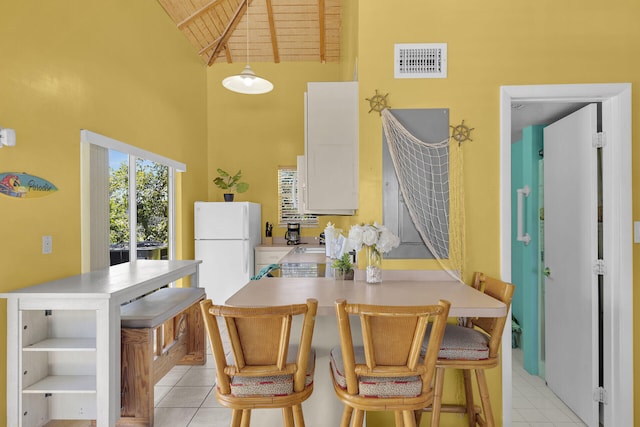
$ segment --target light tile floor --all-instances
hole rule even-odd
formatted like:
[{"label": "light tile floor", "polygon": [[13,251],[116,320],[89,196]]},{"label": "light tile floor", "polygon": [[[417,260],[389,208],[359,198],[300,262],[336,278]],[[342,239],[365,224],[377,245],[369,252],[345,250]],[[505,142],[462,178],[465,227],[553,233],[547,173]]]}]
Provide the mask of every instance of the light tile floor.
[{"label": "light tile floor", "polygon": [[[207,362],[204,366],[176,366],[155,385],[155,427],[229,427],[231,420],[231,411],[219,405],[212,392],[215,379],[215,367],[212,355],[208,353]],[[522,350],[513,348],[513,370],[512,427],[585,427],[578,417],[548,388],[540,377],[530,375],[522,368]]]},{"label": "light tile floor", "polygon": [[154,391],[155,405],[154,423],[155,427],[229,427],[231,420],[231,411],[220,406],[215,399],[212,391],[215,380],[215,367],[213,357],[208,353],[207,362],[204,366],[176,366],[156,384]]},{"label": "light tile floor", "polygon": [[512,415],[513,427],[585,427],[578,417],[547,387],[543,379],[537,376],[530,375],[522,366],[522,349],[513,349],[512,356],[513,365],[512,374],[513,389],[512,393]]}]

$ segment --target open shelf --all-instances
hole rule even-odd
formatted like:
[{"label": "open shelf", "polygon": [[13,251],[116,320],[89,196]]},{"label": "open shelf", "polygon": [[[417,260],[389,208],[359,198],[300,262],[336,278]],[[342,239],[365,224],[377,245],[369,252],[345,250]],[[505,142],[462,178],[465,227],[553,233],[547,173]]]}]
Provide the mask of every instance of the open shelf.
[{"label": "open shelf", "polygon": [[96,351],[96,342],[95,338],[49,338],[25,347],[24,346],[23,351]]},{"label": "open shelf", "polygon": [[33,393],[96,393],[96,376],[80,375],[58,375],[56,376],[48,376],[28,387],[22,390],[26,394]]}]

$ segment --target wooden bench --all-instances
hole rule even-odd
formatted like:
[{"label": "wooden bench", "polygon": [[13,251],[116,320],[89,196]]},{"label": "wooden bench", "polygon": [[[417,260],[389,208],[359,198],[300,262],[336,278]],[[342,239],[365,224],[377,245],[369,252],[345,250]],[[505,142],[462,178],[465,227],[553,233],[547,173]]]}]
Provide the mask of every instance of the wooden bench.
[{"label": "wooden bench", "polygon": [[154,386],[174,365],[203,365],[206,360],[206,348],[204,324],[198,303],[205,298],[204,288],[163,288],[121,307],[121,417],[117,426],[153,426],[154,418]]}]

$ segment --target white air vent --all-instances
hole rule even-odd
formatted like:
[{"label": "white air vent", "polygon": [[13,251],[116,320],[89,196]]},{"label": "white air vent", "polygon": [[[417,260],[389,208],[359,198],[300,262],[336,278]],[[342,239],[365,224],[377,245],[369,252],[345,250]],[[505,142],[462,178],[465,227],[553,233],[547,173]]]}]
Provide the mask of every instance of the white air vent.
[{"label": "white air vent", "polygon": [[394,78],[447,78],[447,43],[441,43],[439,44],[395,44],[394,67]]}]

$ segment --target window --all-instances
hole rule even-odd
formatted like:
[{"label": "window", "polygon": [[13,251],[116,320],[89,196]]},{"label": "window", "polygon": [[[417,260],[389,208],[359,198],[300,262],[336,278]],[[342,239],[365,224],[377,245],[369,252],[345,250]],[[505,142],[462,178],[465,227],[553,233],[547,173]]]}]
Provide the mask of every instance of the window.
[{"label": "window", "polygon": [[131,254],[130,247],[136,247],[137,259],[168,259],[169,234],[168,183],[168,166],[152,161],[135,158],[136,201],[135,245],[130,245],[131,229],[129,203],[130,198],[129,173],[130,155],[114,150],[109,150],[109,218],[110,232],[109,241],[110,265],[129,262]]},{"label": "window", "polygon": [[[128,256],[130,236],[134,236],[137,257],[132,257],[131,262],[138,258],[175,259],[175,172],[187,170],[184,164],[83,129],[81,133],[81,143],[82,245],[82,266],[83,272],[104,268],[117,262],[112,262],[111,244],[114,238],[122,250],[127,252],[127,259],[119,262],[129,261]],[[115,168],[110,164],[110,156],[114,162],[121,175],[117,190],[110,187],[110,170]],[[112,220],[122,222],[112,228]]]},{"label": "window", "polygon": [[299,223],[303,226],[310,227],[317,227],[319,223],[317,216],[308,214],[302,214],[298,212],[297,168],[292,166],[282,166],[278,168],[278,188],[279,202],[278,206],[279,222],[279,226],[285,226],[289,223]]}]

